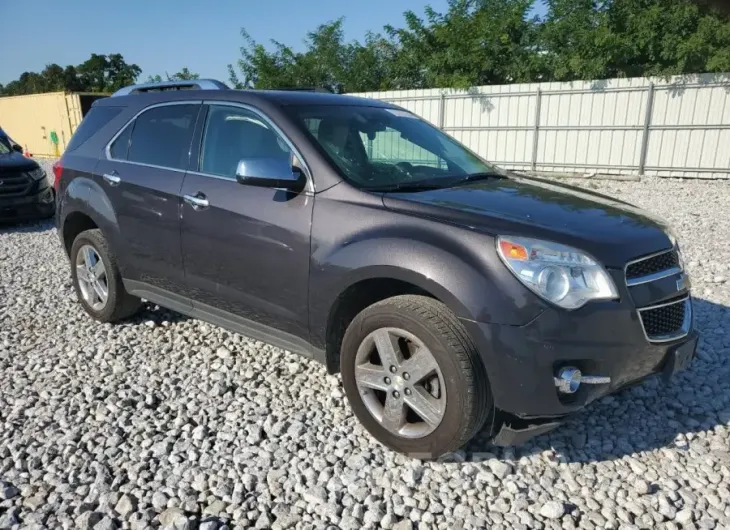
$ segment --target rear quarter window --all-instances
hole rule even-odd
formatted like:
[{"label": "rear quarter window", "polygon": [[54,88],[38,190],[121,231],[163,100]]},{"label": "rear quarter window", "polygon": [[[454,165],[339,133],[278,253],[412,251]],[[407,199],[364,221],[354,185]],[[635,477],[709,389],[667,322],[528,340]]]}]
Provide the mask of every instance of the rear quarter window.
[{"label": "rear quarter window", "polygon": [[70,152],[76,150],[82,145],[107,123],[121,113],[125,107],[100,106],[98,107],[92,107],[76,130],[66,148],[66,152]]}]

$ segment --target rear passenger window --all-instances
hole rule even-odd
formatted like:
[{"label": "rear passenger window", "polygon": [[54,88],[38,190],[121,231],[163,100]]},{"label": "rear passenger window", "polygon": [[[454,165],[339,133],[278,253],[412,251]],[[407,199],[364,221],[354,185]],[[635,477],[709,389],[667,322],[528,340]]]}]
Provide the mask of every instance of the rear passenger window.
[{"label": "rear passenger window", "polygon": [[111,158],[119,160],[126,160],[128,152],[131,134],[133,128],[133,124],[129,124],[113,142],[110,147],[110,154]]},{"label": "rear passenger window", "polygon": [[123,109],[123,107],[103,106],[97,106],[91,108],[82,121],[74,133],[65,151],[70,152],[76,150],[100,129],[119,114]]},{"label": "rear passenger window", "polygon": [[131,136],[127,160],[134,162],[176,169],[187,169],[191,140],[196,118],[200,105],[196,104],[177,104],[157,107],[151,109],[141,114],[135,121]]}]

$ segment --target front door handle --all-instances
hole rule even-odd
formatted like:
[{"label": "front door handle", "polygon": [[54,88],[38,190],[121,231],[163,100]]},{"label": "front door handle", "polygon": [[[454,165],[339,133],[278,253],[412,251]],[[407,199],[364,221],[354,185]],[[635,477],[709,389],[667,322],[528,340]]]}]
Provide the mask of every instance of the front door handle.
[{"label": "front door handle", "polygon": [[120,177],[117,174],[115,170],[114,172],[110,174],[106,173],[102,175],[104,179],[109,185],[113,186],[117,186],[121,181]]},{"label": "front door handle", "polygon": [[209,206],[209,202],[204,194],[199,192],[194,195],[184,195],[183,197],[184,201],[191,205],[195,210],[201,210],[206,208]]}]

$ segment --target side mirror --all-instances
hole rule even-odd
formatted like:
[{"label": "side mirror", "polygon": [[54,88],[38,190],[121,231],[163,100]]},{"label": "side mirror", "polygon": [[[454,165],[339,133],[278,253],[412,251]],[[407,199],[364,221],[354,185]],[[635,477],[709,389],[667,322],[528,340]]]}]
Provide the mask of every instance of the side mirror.
[{"label": "side mirror", "polygon": [[11,146],[12,150],[22,154],[23,152],[23,147],[18,144],[14,144],[14,142]]},{"label": "side mirror", "polygon": [[236,178],[239,183],[246,185],[282,189],[298,192],[304,191],[306,183],[306,177],[303,171],[290,160],[279,158],[249,158],[240,160],[237,167]]}]

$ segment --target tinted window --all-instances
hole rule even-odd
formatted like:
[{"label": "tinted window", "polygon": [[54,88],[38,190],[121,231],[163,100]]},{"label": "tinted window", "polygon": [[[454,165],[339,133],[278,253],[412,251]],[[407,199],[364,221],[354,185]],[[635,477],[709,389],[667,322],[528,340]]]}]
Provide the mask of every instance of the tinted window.
[{"label": "tinted window", "polygon": [[119,136],[114,141],[110,147],[110,157],[118,160],[126,160],[128,152],[131,134],[133,128],[133,124],[129,124]]},{"label": "tinted window", "polygon": [[386,189],[399,186],[426,185],[437,187],[447,187],[462,181],[466,177],[486,173],[498,173],[497,169],[488,164],[448,135],[409,112],[397,109],[362,106],[312,106],[292,106],[288,109],[348,181],[359,187],[370,189]]},{"label": "tinted window", "polygon": [[182,104],[180,105],[167,105],[150,109],[139,116],[135,121],[128,153],[128,160],[135,162],[177,169],[186,169],[188,161],[191,140],[196,116],[200,106],[196,104]]},{"label": "tinted window", "polygon": [[11,147],[9,142],[2,136],[0,136],[0,154],[7,154],[11,152]]},{"label": "tinted window", "polygon": [[274,130],[257,114],[242,108],[212,105],[210,109],[204,133],[200,165],[200,172],[234,178],[238,164],[241,160],[261,158],[274,158],[290,161],[291,152],[288,146]]},{"label": "tinted window", "polygon": [[102,127],[119,114],[123,109],[123,107],[102,106],[92,107],[83,119],[73,135],[66,149],[67,152],[77,149]]}]

